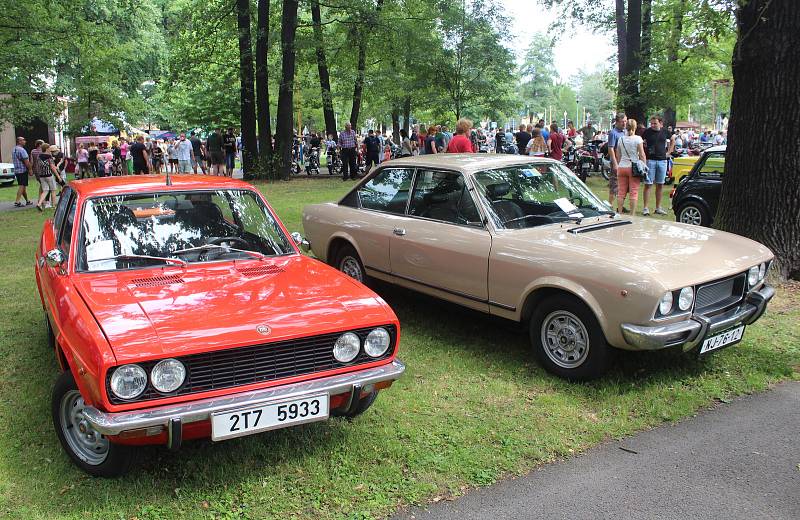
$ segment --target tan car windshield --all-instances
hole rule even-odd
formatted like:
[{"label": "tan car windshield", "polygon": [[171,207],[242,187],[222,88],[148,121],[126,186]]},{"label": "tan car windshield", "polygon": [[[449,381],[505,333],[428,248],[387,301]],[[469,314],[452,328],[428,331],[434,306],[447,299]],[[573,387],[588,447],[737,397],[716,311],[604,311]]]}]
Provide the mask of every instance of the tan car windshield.
[{"label": "tan car windshield", "polygon": [[613,214],[586,186],[571,173],[559,165],[551,164],[525,164],[479,172],[474,176],[479,186],[479,193],[487,210],[499,228],[523,228],[560,222],[568,219]]}]

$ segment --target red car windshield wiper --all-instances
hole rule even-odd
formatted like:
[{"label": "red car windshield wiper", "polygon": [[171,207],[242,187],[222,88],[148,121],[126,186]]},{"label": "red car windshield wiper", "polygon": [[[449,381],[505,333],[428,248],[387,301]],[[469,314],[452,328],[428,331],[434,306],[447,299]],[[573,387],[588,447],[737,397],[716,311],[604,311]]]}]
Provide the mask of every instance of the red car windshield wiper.
[{"label": "red car windshield wiper", "polygon": [[115,256],[94,259],[88,260],[91,262],[95,262],[111,260],[127,260],[138,259],[154,261],[158,261],[180,265],[181,267],[185,267],[188,263],[186,261],[179,259],[146,255],[126,254],[115,255]]}]

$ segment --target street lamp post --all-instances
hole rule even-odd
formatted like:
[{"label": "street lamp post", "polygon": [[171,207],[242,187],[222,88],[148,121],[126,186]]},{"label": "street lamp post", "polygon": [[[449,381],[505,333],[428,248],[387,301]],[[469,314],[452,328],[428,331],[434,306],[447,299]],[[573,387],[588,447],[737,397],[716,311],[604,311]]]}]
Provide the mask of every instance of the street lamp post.
[{"label": "street lamp post", "polygon": [[579,109],[579,103],[580,101],[578,97],[576,95],[576,119],[575,117],[576,124],[579,124],[580,126],[578,127],[582,127],[583,125],[580,125],[580,119],[579,114],[580,114]]}]

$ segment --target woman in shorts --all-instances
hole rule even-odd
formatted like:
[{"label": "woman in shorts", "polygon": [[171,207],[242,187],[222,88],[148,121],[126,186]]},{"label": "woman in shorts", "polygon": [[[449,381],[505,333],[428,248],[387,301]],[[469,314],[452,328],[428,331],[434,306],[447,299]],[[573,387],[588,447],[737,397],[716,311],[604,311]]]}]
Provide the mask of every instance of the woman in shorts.
[{"label": "woman in shorts", "polygon": [[38,201],[36,206],[39,211],[43,211],[45,201],[49,199],[46,207],[51,207],[55,206],[56,200],[56,194],[58,190],[58,185],[62,182],[52,156],[50,150],[57,151],[57,147],[52,147],[47,143],[43,143],[40,148],[41,152],[38,156],[38,178],[41,190]]}]

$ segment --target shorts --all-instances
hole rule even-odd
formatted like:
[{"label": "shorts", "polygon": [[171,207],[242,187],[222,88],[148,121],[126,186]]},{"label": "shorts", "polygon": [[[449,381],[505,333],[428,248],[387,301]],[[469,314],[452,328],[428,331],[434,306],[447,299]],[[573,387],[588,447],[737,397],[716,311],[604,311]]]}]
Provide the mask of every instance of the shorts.
[{"label": "shorts", "polygon": [[202,158],[198,160],[198,156],[194,155],[191,160],[192,167],[194,168],[201,167],[202,169]]},{"label": "shorts", "polygon": [[147,165],[143,163],[138,163],[134,161],[132,164],[133,164],[133,173],[136,174],[145,174],[149,173],[149,169]]},{"label": "shorts", "polygon": [[609,173],[609,186],[610,194],[614,196],[616,196],[618,192],[617,189],[618,182],[617,181],[617,176],[615,172],[611,171]]},{"label": "shorts", "polygon": [[15,175],[17,182],[19,186],[28,186],[29,176],[27,172],[22,172],[24,173],[15,173]]},{"label": "shorts", "polygon": [[53,192],[57,191],[57,184],[54,176],[52,175],[46,177],[40,177],[39,180],[41,187],[43,193],[49,192]]},{"label": "shorts", "polygon": [[221,150],[219,151],[212,151],[210,152],[211,162],[212,164],[217,165],[224,164],[225,160],[225,156]]},{"label": "shorts", "polygon": [[647,174],[642,180],[646,185],[659,184],[665,184],[668,160],[647,160],[648,171]]},{"label": "shorts", "polygon": [[178,159],[169,158],[169,163],[172,164],[177,165],[179,163]]},{"label": "shorts", "polygon": [[178,170],[181,173],[189,173],[192,171],[191,164],[191,160],[180,160],[178,161],[179,165]]}]

